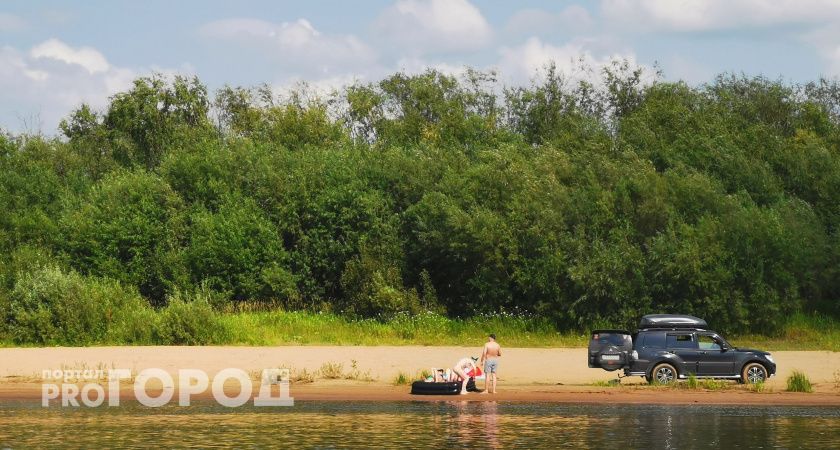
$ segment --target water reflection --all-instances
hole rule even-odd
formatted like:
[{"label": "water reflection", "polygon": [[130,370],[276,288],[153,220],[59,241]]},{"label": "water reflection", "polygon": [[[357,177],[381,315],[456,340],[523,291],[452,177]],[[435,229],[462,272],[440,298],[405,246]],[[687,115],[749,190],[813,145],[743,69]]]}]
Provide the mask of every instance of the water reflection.
[{"label": "water reflection", "polygon": [[472,446],[495,449],[502,447],[499,438],[499,421],[498,404],[493,401],[482,402],[478,404],[464,401],[447,402],[454,410],[453,417],[446,420],[452,427],[448,428],[448,435],[452,437],[447,444],[461,446]]},{"label": "water reflection", "polygon": [[449,402],[408,402],[326,403],[298,402],[294,408],[225,408],[211,404],[198,404],[185,408],[174,406],[155,409],[133,405],[117,408],[42,408],[31,405],[0,404],[0,448],[48,447],[61,444],[74,447],[257,447],[291,446],[313,448],[382,447],[425,448],[556,448],[560,447],[587,448],[619,447],[640,448],[840,448],[840,410],[836,408],[657,406],[611,405],[575,405],[453,401]]}]

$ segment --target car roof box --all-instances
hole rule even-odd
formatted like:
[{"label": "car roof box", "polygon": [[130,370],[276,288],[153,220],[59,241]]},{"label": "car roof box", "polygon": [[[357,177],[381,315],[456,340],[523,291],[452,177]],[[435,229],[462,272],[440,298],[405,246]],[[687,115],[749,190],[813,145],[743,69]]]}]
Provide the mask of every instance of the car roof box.
[{"label": "car roof box", "polygon": [[663,314],[651,314],[642,317],[639,324],[639,329],[660,328],[679,328],[706,329],[708,326],[705,320],[693,316],[685,315]]}]

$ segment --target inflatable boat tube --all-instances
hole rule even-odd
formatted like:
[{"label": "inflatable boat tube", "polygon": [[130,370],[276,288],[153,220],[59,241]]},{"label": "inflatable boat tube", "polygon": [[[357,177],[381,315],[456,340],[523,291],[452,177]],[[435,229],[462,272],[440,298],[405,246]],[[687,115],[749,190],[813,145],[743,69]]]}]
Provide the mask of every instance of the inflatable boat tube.
[{"label": "inflatable boat tube", "polygon": [[461,391],[461,382],[449,382],[441,383],[421,381],[415,381],[412,385],[411,390],[411,394],[418,395],[458,395]]},{"label": "inflatable boat tube", "polygon": [[[462,382],[449,382],[441,383],[422,381],[416,381],[412,383],[411,394],[418,395],[457,395],[461,393]],[[467,383],[466,390],[470,392],[478,392],[474,379],[472,377]]]}]

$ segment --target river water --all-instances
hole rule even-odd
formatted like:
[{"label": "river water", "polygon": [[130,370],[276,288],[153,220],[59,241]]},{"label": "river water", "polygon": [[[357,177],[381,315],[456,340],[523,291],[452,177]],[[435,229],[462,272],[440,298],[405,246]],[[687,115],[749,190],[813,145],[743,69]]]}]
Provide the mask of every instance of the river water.
[{"label": "river water", "polygon": [[298,402],[292,407],[257,408],[252,406],[229,409],[213,403],[194,403],[191,407],[168,406],[152,408],[131,404],[110,408],[47,408],[21,403],[0,403],[0,449],[59,447],[86,448],[148,447],[328,448],[600,448],[840,448],[840,408],[809,407],[581,405],[541,403],[493,402]]}]

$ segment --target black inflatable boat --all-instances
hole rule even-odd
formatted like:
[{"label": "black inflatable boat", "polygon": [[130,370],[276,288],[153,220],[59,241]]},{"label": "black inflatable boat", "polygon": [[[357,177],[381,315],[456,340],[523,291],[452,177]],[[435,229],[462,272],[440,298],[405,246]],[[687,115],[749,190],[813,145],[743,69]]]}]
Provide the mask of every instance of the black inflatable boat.
[{"label": "black inflatable boat", "polygon": [[[416,381],[412,383],[411,394],[418,395],[458,395],[461,391],[462,382],[438,382]],[[471,378],[467,383],[466,390],[470,392],[480,391],[476,387],[474,378]]]}]

